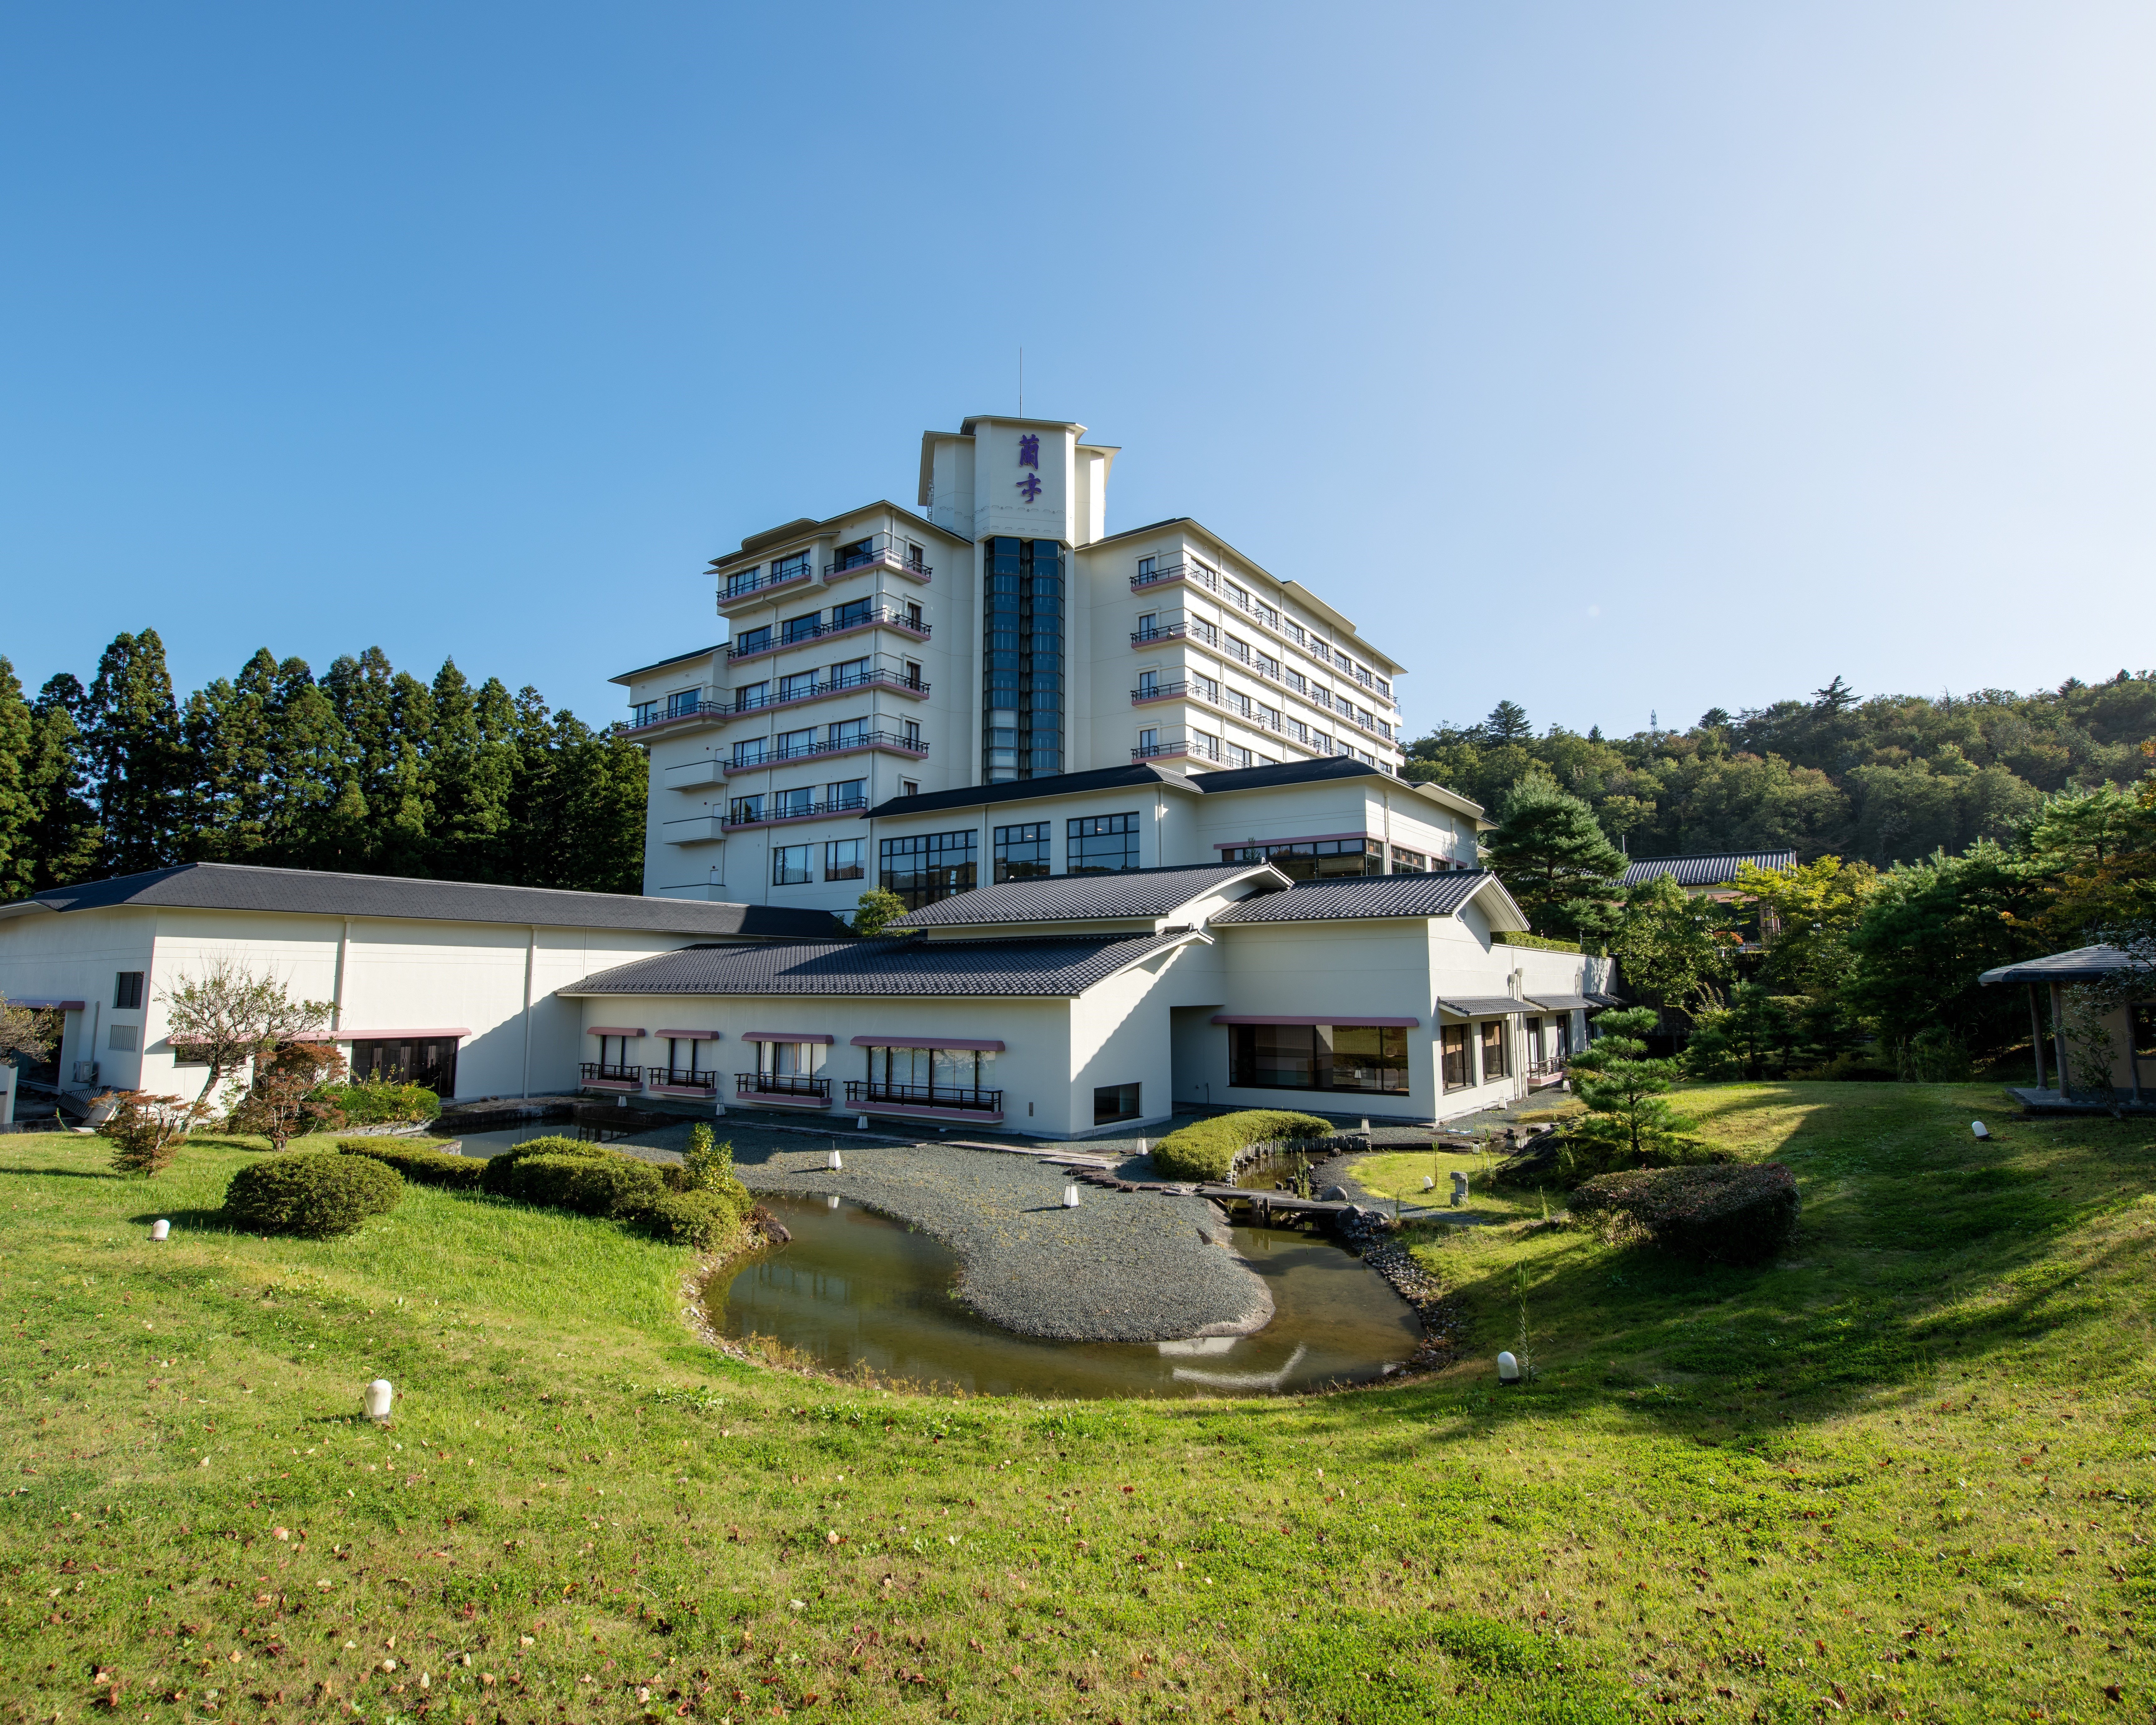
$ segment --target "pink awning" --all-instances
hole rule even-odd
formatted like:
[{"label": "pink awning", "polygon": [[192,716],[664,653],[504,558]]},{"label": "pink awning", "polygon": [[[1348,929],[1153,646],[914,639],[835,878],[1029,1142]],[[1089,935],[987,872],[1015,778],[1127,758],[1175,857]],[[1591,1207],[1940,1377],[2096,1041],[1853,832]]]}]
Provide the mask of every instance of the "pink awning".
[{"label": "pink awning", "polygon": [[762,1030],[752,1030],[741,1033],[740,1040],[748,1042],[832,1045],[835,1038],[829,1034],[800,1032],[778,1032]]},{"label": "pink awning", "polygon": [[721,1040],[721,1033],[711,1030],[699,1029],[662,1029],[654,1033],[658,1038],[675,1040]]},{"label": "pink awning", "polygon": [[468,1027],[447,1027],[444,1028],[341,1029],[326,1033],[331,1040],[337,1041],[421,1040],[449,1037],[462,1039],[473,1034]]},{"label": "pink awning", "polygon": [[588,1026],[586,1034],[605,1037],[643,1038],[648,1034],[644,1028],[610,1026]]},{"label": "pink awning", "polygon": [[858,1047],[902,1047],[951,1050],[1004,1051],[1006,1045],[1001,1040],[936,1038],[911,1035],[861,1035],[850,1038],[851,1045]]},{"label": "pink awning", "polygon": [[1291,1026],[1307,1027],[1322,1025],[1353,1028],[1419,1028],[1419,1019],[1409,1017],[1383,1017],[1337,1015],[1263,1015],[1217,1014],[1209,1021],[1214,1024]]}]

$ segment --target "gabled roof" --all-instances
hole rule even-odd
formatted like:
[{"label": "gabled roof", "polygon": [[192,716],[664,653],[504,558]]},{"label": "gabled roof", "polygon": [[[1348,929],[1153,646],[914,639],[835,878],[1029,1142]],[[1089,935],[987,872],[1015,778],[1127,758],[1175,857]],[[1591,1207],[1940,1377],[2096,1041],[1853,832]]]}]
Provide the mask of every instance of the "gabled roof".
[{"label": "gabled roof", "polygon": [[1214,914],[1209,920],[1214,926],[1389,918],[1430,918],[1454,915],[1480,894],[1494,895],[1492,924],[1503,930],[1526,930],[1528,922],[1495,874],[1487,870],[1462,870],[1303,882],[1289,891],[1245,900]]},{"label": "gabled roof", "polygon": [[1105,790],[1164,788],[1211,796],[1351,778],[1381,778],[1396,788],[1431,798],[1479,820],[1481,806],[1435,783],[1401,779],[1379,768],[1342,755],[1326,758],[1204,773],[1188,773],[1146,762],[1012,782],[977,785],[889,799],[867,811],[877,818],[1055,798]]},{"label": "gabled roof", "polygon": [[1979,979],[1983,983],[2022,982],[2066,983],[2103,980],[2135,966],[2132,956],[2112,946],[2097,944],[2059,952],[1983,972]]},{"label": "gabled roof", "polygon": [[827,911],[499,885],[198,862],[47,891],[0,909],[0,917],[44,911],[68,912],[126,906],[501,923],[753,940],[794,940],[829,936],[841,926]]},{"label": "gabled roof", "polygon": [[1005,882],[944,898],[895,919],[890,927],[909,930],[978,924],[1052,923],[1166,917],[1198,898],[1240,880],[1249,880],[1262,891],[1285,888],[1289,879],[1266,862],[1189,865],[1105,874],[1050,876]]},{"label": "gabled roof", "polygon": [[1633,860],[1620,883],[1627,886],[1667,875],[1680,886],[1709,886],[1733,883],[1739,866],[1747,863],[1763,870],[1792,870],[1797,866],[1793,849],[1748,853],[1698,854]]},{"label": "gabled roof", "polygon": [[624,995],[731,996],[1072,997],[1141,959],[1195,937],[1189,929],[1172,929],[1158,934],[1033,937],[929,942],[911,938],[764,946],[697,946],[615,967],[555,991],[562,998]]}]

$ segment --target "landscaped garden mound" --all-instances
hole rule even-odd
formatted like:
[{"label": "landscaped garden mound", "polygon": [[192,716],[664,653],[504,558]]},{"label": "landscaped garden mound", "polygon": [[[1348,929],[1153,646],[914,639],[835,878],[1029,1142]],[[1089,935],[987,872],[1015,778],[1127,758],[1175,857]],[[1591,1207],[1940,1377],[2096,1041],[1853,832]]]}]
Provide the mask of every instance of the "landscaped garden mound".
[{"label": "landscaped garden mound", "polygon": [[728,1250],[740,1240],[754,1201],[732,1170],[730,1147],[713,1147],[709,1128],[700,1125],[693,1133],[690,1151],[681,1164],[655,1163],[594,1143],[557,1136],[532,1138],[492,1158],[480,1167],[480,1189],[524,1203],[622,1221],[660,1240],[715,1250]]},{"label": "landscaped garden mound", "polygon": [[1573,1193],[1569,1206],[1574,1216],[1598,1220],[1615,1233],[1637,1237],[1656,1248],[1706,1262],[1745,1264],[1763,1261],[1784,1248],[1794,1235],[1799,1213],[1799,1197],[1794,1176],[1786,1166],[1770,1164],[1718,1164],[1634,1170],[1594,1177]]},{"label": "landscaped garden mound", "polygon": [[1156,1171],[1170,1179],[1224,1181],[1229,1178],[1239,1156],[1258,1144],[1298,1142],[1327,1136],[1332,1129],[1329,1123],[1316,1117],[1287,1111],[1249,1110],[1210,1117],[1172,1133],[1152,1146],[1152,1158]]},{"label": "landscaped garden mound", "polygon": [[251,1233],[290,1235],[321,1240],[351,1232],[372,1217],[393,1210],[403,1196],[404,1182],[397,1172],[382,1162],[324,1152],[294,1152],[274,1155],[239,1170],[227,1186],[224,1205],[227,1214]]}]

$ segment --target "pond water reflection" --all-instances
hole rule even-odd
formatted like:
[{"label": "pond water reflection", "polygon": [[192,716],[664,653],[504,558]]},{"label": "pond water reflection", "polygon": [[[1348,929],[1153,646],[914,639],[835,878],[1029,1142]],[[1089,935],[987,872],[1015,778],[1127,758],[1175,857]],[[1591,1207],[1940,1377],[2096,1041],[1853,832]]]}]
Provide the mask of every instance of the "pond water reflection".
[{"label": "pond water reflection", "polygon": [[847,1371],[864,1362],[878,1374],[985,1394],[1084,1397],[1273,1394],[1376,1378],[1385,1364],[1405,1360],[1420,1337],[1414,1317],[1374,1271],[1332,1244],[1283,1230],[1235,1229],[1235,1248],[1268,1283],[1277,1308],[1272,1322],[1255,1335],[1155,1343],[1064,1343],[1021,1337],[986,1322],[951,1295],[957,1261],[942,1243],[847,1200],[766,1199],[766,1204],[794,1235],[793,1243],[719,1273],[705,1287],[705,1303],[716,1329],[726,1337],[771,1336],[831,1370]]}]

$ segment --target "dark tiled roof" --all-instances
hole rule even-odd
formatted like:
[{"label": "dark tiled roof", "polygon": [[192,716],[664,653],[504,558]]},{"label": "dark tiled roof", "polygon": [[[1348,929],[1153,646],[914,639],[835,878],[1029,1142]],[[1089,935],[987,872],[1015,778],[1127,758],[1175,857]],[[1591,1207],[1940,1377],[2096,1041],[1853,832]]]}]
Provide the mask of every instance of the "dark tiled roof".
[{"label": "dark tiled roof", "polygon": [[1383,917],[1431,917],[1454,915],[1478,891],[1494,882],[1496,877],[1488,870],[1461,870],[1304,882],[1289,891],[1261,896],[1228,907],[1209,919],[1214,924],[1241,924]]},{"label": "dark tiled roof", "polygon": [[1496,997],[1461,997],[1455,999],[1439,998],[1436,1003],[1440,1010],[1460,1017],[1485,1017],[1523,1013],[1528,1003],[1518,999],[1499,996]]},{"label": "dark tiled roof", "polygon": [[1623,875],[1621,885],[1630,886],[1665,875],[1673,879],[1679,886],[1711,886],[1733,882],[1739,865],[1748,864],[1763,870],[1794,870],[1796,863],[1794,850],[1744,853],[1705,854],[1635,860]]},{"label": "dark tiled roof", "polygon": [[1186,940],[1190,931],[1179,929],[1158,935],[1075,937],[934,941],[911,938],[762,946],[696,946],[603,971],[556,992],[565,998],[619,995],[737,996],[1074,996],[1139,959]]},{"label": "dark tiled roof", "polygon": [[193,864],[49,891],[32,901],[62,912],[126,905],[516,924],[762,940],[828,937],[840,926],[827,911],[487,884],[204,863]]},{"label": "dark tiled roof", "polygon": [[2092,945],[1988,970],[1979,975],[1981,983],[2021,982],[2067,983],[2102,980],[2133,967],[2134,961],[2128,953],[2109,945]]},{"label": "dark tiled roof", "polygon": [[1265,863],[1199,865],[1095,875],[1052,876],[1009,882],[961,894],[925,906],[893,922],[892,927],[911,929],[988,923],[1025,923],[1163,917],[1223,884],[1245,877],[1279,888],[1286,879]]},{"label": "dark tiled roof", "polygon": [[1380,768],[1348,757],[1335,756],[1322,759],[1203,773],[1194,776],[1192,782],[1202,791],[1209,794],[1337,779],[1370,777],[1393,777]]},{"label": "dark tiled roof", "polygon": [[1549,1011],[1599,1010],[1604,1003],[1594,997],[1576,993],[1549,993],[1537,997],[1527,997],[1528,1004]]},{"label": "dark tiled roof", "polygon": [[868,811],[874,817],[932,813],[947,809],[976,808],[1003,803],[1063,796],[1097,790],[1122,788],[1144,789],[1165,785],[1184,791],[1195,788],[1195,780],[1181,773],[1147,762],[1137,763],[1014,782],[985,784],[888,799]]}]

